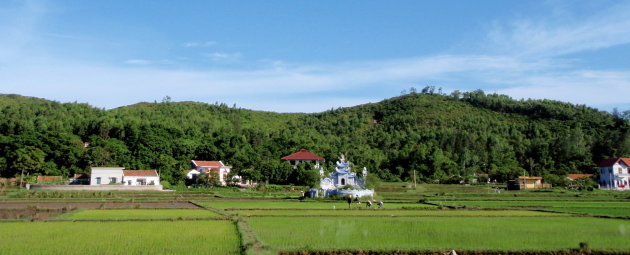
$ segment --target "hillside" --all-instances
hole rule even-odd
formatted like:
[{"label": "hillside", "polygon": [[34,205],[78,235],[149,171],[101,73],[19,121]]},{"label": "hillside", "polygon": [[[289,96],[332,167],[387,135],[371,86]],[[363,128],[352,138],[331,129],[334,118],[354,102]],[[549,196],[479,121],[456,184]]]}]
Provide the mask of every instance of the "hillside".
[{"label": "hillside", "polygon": [[527,172],[532,175],[542,175],[552,182],[560,176],[570,172],[596,173],[595,163],[605,157],[630,155],[630,125],[626,121],[588,107],[547,100],[517,101],[501,95],[485,95],[481,90],[448,96],[429,93],[413,93],[375,103],[311,114],[285,114],[247,110],[224,105],[187,102],[142,103],[110,110],[102,110],[85,104],[61,103],[15,95],[0,95],[0,174],[5,177],[13,176],[23,169],[29,174],[68,175],[87,171],[90,165],[120,165],[132,169],[160,169],[163,179],[176,184],[181,177],[179,170],[188,168],[190,159],[224,160],[243,175],[275,183],[301,183],[301,175],[280,162],[280,157],[305,148],[326,158],[326,168],[329,172],[340,152],[344,152],[357,167],[365,167],[382,178],[392,180],[407,179],[415,169],[422,180],[428,182],[456,181],[476,173],[489,173],[493,179],[502,180]]}]

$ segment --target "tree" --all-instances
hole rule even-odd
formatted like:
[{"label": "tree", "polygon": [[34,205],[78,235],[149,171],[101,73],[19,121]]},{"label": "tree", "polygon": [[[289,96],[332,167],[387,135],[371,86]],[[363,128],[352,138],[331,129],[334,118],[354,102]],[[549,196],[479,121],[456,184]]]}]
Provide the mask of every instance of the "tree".
[{"label": "tree", "polygon": [[28,147],[20,148],[14,152],[14,159],[11,167],[19,171],[24,171],[30,174],[40,173],[43,172],[45,153],[38,148],[32,147]]}]

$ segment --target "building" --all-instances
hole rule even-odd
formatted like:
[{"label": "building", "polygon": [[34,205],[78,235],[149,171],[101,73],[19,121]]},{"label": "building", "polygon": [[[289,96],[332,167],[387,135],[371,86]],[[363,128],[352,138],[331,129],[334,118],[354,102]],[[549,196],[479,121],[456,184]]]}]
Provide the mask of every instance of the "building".
[{"label": "building", "polygon": [[324,195],[325,196],[337,195],[342,197],[345,196],[357,196],[361,197],[366,196],[373,196],[375,190],[365,189],[365,179],[367,176],[367,169],[364,167],[361,173],[361,177],[356,173],[352,171],[352,164],[346,160],[345,155],[341,154],[339,161],[336,162],[335,172],[331,173],[328,177],[324,177],[324,173],[323,168],[320,168],[320,188]]},{"label": "building", "polygon": [[[186,174],[188,179],[194,179],[195,176],[199,174],[204,173],[208,174],[211,170],[218,174],[219,180],[220,185],[225,186],[228,184],[228,176],[231,170],[232,166],[227,166],[221,161],[212,161],[192,160],[191,162],[193,169],[189,170]],[[236,176],[236,179],[241,179]]]},{"label": "building", "polygon": [[567,179],[571,181],[574,181],[580,179],[589,179],[593,177],[593,174],[567,174]]},{"label": "building", "polygon": [[610,158],[608,159],[604,159],[598,166],[600,169],[600,174],[599,183],[601,188],[607,189],[622,190],[626,190],[630,189],[630,175],[629,170],[630,162],[630,158]]},{"label": "building", "polygon": [[534,189],[547,188],[551,188],[551,184],[543,184],[542,179],[542,177],[532,176],[520,176],[514,180],[512,180],[508,181],[508,190],[517,190]]},{"label": "building", "polygon": [[308,162],[312,163],[316,169],[320,169],[320,162],[322,162],[326,160],[322,157],[310,152],[305,149],[301,149],[301,150],[295,153],[286,156],[281,158],[282,160],[289,161],[292,166],[297,167],[297,165],[301,163]]},{"label": "building", "polygon": [[104,185],[108,184],[127,185],[133,186],[142,185],[160,185],[159,174],[154,170],[125,170],[124,167],[92,167],[90,177],[90,185]]},{"label": "building", "polygon": [[58,184],[64,182],[64,178],[61,176],[37,176],[37,184],[47,184],[54,183]]},{"label": "building", "polygon": [[90,185],[114,184],[122,184],[123,171],[124,167],[92,167],[90,177]]},{"label": "building", "polygon": [[123,174],[122,181],[124,185],[159,185],[160,183],[158,174],[156,170],[123,170]]}]

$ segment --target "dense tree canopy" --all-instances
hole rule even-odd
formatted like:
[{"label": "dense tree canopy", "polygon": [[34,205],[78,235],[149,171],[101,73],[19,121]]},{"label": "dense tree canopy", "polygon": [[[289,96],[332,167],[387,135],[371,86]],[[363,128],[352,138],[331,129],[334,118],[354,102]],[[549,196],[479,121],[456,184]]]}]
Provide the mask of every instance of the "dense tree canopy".
[{"label": "dense tree canopy", "polygon": [[87,172],[90,166],[123,166],[129,169],[158,169],[165,180],[175,184],[182,179],[181,170],[190,168],[190,159],[221,160],[233,166],[236,172],[253,179],[282,184],[311,184],[313,177],[300,168],[295,169],[278,158],[305,148],[326,158],[325,171],[331,172],[339,153],[346,153],[356,167],[365,167],[384,180],[404,180],[410,178],[415,170],[422,181],[440,183],[471,177],[475,173],[489,173],[492,178],[501,181],[523,174],[549,176],[570,173],[597,173],[595,163],[606,157],[630,156],[630,126],[623,113],[611,114],[583,106],[548,100],[514,100],[504,95],[486,94],[482,91],[460,92],[444,95],[428,86],[417,93],[414,88],[411,93],[377,103],[336,109],[314,114],[284,114],[246,110],[221,104],[212,105],[190,102],[175,103],[165,99],[160,103],[142,103],[110,110],[105,110],[78,103],[61,103],[15,95],[0,95],[0,175],[6,177],[15,176],[23,170],[29,174],[64,175]]}]

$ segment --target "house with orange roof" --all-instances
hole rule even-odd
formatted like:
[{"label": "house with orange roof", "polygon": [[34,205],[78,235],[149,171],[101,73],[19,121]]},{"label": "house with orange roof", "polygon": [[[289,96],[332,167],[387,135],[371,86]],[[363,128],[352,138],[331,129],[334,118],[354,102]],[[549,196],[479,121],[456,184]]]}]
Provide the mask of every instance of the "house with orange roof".
[{"label": "house with orange roof", "polygon": [[[208,174],[211,172],[215,172],[218,174],[219,180],[220,185],[225,186],[228,184],[228,176],[231,171],[232,166],[227,166],[221,161],[213,161],[195,160],[191,160],[192,168],[191,170],[187,170],[185,173],[187,175],[187,179],[191,180],[195,178],[198,174]],[[236,178],[240,180],[237,176]]]},{"label": "house with orange roof", "polygon": [[593,177],[593,174],[567,174],[567,179],[571,181],[577,180],[580,179],[588,179]]},{"label": "house with orange roof", "polygon": [[600,169],[600,174],[599,183],[601,188],[615,190],[630,190],[630,158],[609,158],[604,160],[597,165]]}]

